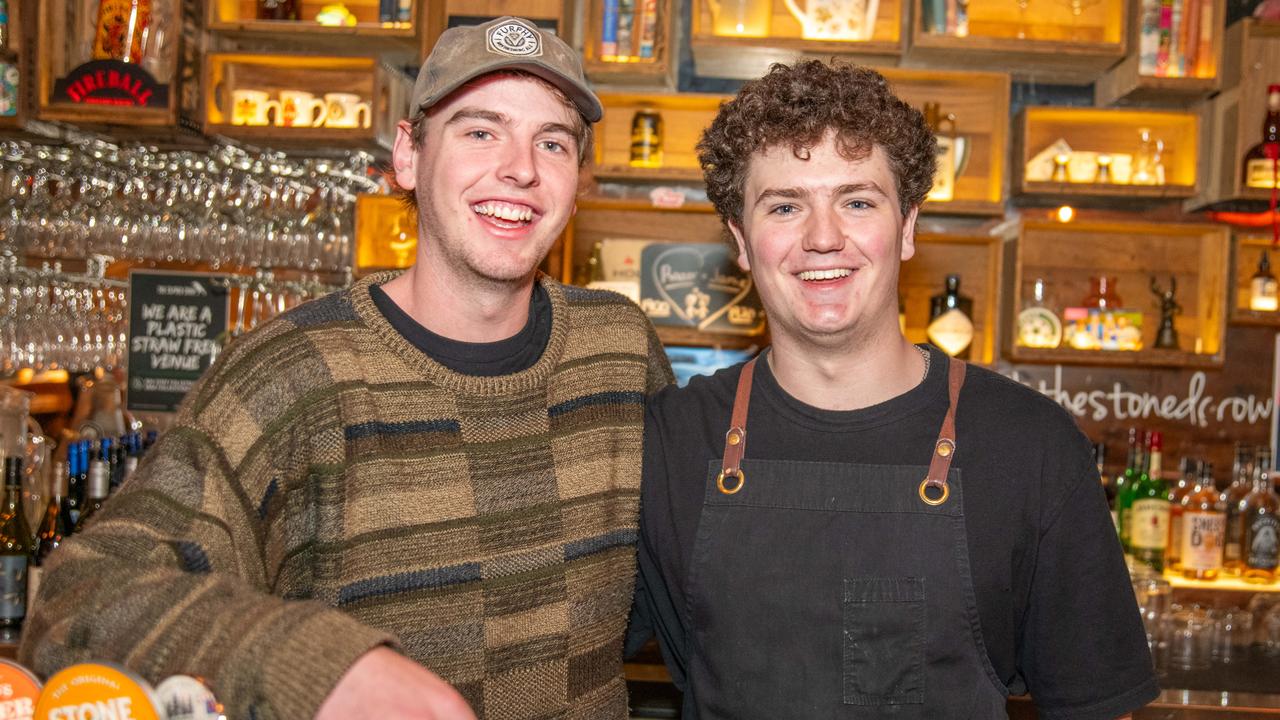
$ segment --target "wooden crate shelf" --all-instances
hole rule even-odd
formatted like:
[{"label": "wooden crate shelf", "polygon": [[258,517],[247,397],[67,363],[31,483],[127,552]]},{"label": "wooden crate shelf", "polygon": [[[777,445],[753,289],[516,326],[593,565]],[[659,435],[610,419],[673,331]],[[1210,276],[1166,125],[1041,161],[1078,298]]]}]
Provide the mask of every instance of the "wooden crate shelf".
[{"label": "wooden crate shelf", "polygon": [[[785,0],[743,0],[737,7],[744,7],[743,3],[755,3],[757,21],[739,33],[735,27],[713,13],[711,0],[693,0],[690,43],[697,72],[701,76],[746,79],[760,77],[774,61],[787,63],[806,58],[830,59],[833,55],[871,65],[897,65],[904,49],[904,25],[908,0],[879,0],[870,38],[854,39],[817,39],[805,36],[805,29],[788,8]],[[794,0],[798,9],[807,10],[806,0]]]},{"label": "wooden crate shelf", "polygon": [[[1013,272],[1008,275],[1002,308],[1006,358],[1012,362],[1143,367],[1218,368],[1224,362],[1229,274],[1230,239],[1227,229],[1214,225],[1120,222],[1026,223],[1022,225],[1013,254]],[[1066,346],[1053,349],[1026,348],[1014,343],[1013,323],[1036,278],[1043,278],[1047,285],[1046,305],[1060,316],[1064,307],[1080,307],[1089,292],[1089,278],[1103,273],[1116,279],[1116,292],[1123,300],[1119,307],[1143,312],[1142,351],[1109,351],[1079,350]],[[1177,279],[1176,299],[1184,310],[1174,318],[1181,348],[1177,350],[1153,349],[1160,318],[1158,303],[1149,288],[1152,276],[1166,289],[1171,275]]]},{"label": "wooden crate shelf", "polygon": [[1167,75],[1159,76],[1149,65],[1144,73],[1141,52],[1141,39],[1143,0],[1135,0],[1130,3],[1128,28],[1130,52],[1122,61],[1102,76],[1095,85],[1095,104],[1100,105],[1129,105],[1186,107],[1211,95],[1220,88],[1226,4],[1215,0],[1194,0],[1201,15],[1193,24],[1183,18],[1189,29],[1204,28],[1208,45],[1196,40],[1196,57],[1186,59],[1182,76]]},{"label": "wooden crate shelf", "polygon": [[969,35],[961,37],[953,33],[931,31],[925,24],[924,3],[931,0],[912,0],[914,5],[910,34],[912,42],[904,61],[910,65],[930,65],[978,70],[1011,71],[1015,80],[1062,83],[1086,83],[1094,80],[1124,57],[1126,50],[1126,3],[1122,0],[1103,0],[1082,9],[1080,16],[1072,16],[1070,4],[1031,2],[1023,18],[1019,16],[1018,5],[1012,0],[969,0]]},{"label": "wooden crate shelf", "polygon": [[[280,146],[331,146],[389,150],[394,140],[396,122],[403,117],[412,83],[397,71],[378,64],[373,58],[233,53],[216,53],[207,56],[202,84],[204,101],[203,131],[207,134],[224,135],[248,142]],[[326,93],[351,93],[369,105],[369,127],[338,128],[332,127],[281,127],[275,125],[275,114],[270,117],[272,125],[238,125],[233,123],[233,92],[242,89],[261,90],[277,101],[282,90],[298,90],[311,93],[322,101]]]},{"label": "wooden crate shelf", "polygon": [[260,20],[257,16],[257,0],[212,0],[206,4],[208,11],[207,20],[209,29],[214,31],[231,30],[253,31],[289,37],[311,33],[342,34],[360,34],[372,36],[413,36],[421,2],[412,2],[410,16],[408,22],[382,21],[379,17],[380,0],[346,0],[343,4],[356,21],[354,25],[322,25],[314,19],[322,9],[333,4],[325,0],[300,0],[299,21]]},{"label": "wooden crate shelf", "polygon": [[[1195,195],[1197,183],[1199,119],[1196,113],[1162,110],[1110,109],[1078,107],[1028,107],[1020,114],[1020,131],[1014,151],[1018,194],[1066,202],[1082,197],[1146,200],[1187,198]],[[1092,182],[1097,166],[1083,160],[1073,168],[1078,177],[1068,177],[1068,181],[1053,180],[1051,165],[1046,179],[1043,166],[1034,175],[1027,167],[1032,160],[1059,139],[1065,140],[1073,152],[1107,154],[1117,159],[1112,169],[1113,181],[1106,183]],[[1140,131],[1148,128],[1152,139],[1164,142],[1161,158],[1165,179],[1163,184],[1148,185],[1114,182],[1129,179],[1121,172],[1118,157],[1126,155],[1135,161],[1141,144]]]},{"label": "wooden crate shelf", "polygon": [[906,337],[913,343],[928,342],[927,330],[931,297],[943,291],[946,275],[957,274],[961,277],[960,293],[973,299],[974,336],[970,346],[969,361],[990,365],[996,358],[999,346],[999,299],[1003,270],[1003,242],[999,237],[917,233],[915,255],[902,265],[899,281],[899,291],[906,317]]},{"label": "wooden crate shelf", "polygon": [[1195,210],[1235,201],[1252,201],[1260,208],[1271,197],[1268,189],[1246,187],[1243,177],[1243,157],[1261,140],[1262,126],[1266,115],[1267,85],[1280,80],[1280,22],[1263,22],[1247,17],[1226,29],[1221,70],[1223,91],[1199,107],[1201,118],[1201,144],[1206,148],[1214,148],[1214,153],[1205,153],[1200,174],[1203,181],[1199,193],[1184,204],[1187,210]]},{"label": "wooden crate shelf", "polygon": [[[671,0],[628,0],[626,4],[613,0],[589,0],[584,31],[583,63],[586,74],[593,82],[604,85],[643,85],[669,88],[675,85],[675,63],[672,59],[678,48],[674,45],[675,29],[673,5]],[[602,43],[606,4],[616,9],[618,14],[628,14],[634,26],[631,31],[633,40],[629,49],[618,48],[611,56],[605,56]],[[639,48],[647,13],[653,13],[651,46],[645,52]]]},{"label": "wooden crate shelf", "polygon": [[1272,241],[1271,236],[1253,235],[1241,235],[1236,238],[1233,265],[1233,278],[1230,320],[1232,324],[1280,327],[1280,312],[1253,311],[1249,308],[1250,284],[1252,276],[1256,270],[1261,255],[1264,250],[1269,250],[1273,273],[1280,277],[1280,252],[1271,247]]},{"label": "wooden crate shelf", "polygon": [[575,34],[573,9],[573,4],[560,0],[444,0],[427,2],[415,0],[420,6],[417,11],[419,16],[426,16],[420,36],[419,62],[427,57],[441,33],[451,26],[476,25],[504,16],[514,16],[530,20],[541,28],[553,32],[562,38],[571,39]]},{"label": "wooden crate shelf", "polygon": [[[683,94],[629,94],[607,93],[600,96],[605,109],[604,117],[596,128],[595,142],[596,161],[592,170],[597,179],[701,183],[702,175],[695,148],[698,139],[714,117],[719,107],[730,96]],[[660,113],[663,123],[662,144],[664,161],[662,168],[638,168],[630,166],[631,125],[636,111],[648,108]]]}]

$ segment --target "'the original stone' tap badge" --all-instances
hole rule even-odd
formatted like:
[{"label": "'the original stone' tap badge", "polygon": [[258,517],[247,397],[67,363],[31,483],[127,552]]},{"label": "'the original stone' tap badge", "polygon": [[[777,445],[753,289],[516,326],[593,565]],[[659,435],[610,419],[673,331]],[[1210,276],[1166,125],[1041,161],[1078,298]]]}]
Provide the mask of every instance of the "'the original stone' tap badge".
[{"label": "'the original stone' tap badge", "polygon": [[751,278],[742,272],[729,256],[729,249],[725,244],[699,243],[682,244],[654,243],[644,248],[641,255],[640,305],[655,324],[689,327],[702,331],[742,335],[755,335],[764,332],[765,316]]}]

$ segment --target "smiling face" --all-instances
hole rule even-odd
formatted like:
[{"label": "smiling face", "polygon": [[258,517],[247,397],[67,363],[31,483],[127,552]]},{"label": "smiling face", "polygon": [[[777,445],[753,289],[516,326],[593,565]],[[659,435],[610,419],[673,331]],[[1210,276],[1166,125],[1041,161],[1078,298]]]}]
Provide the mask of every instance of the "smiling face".
[{"label": "smiling face", "polygon": [[829,133],[802,158],[788,146],[774,146],[752,155],[746,177],[741,227],[729,224],[739,247],[739,265],[752,273],[776,338],[811,346],[836,347],[898,334],[897,289],[900,263],[913,256],[916,207],[903,216],[898,200],[895,180],[882,149],[875,145],[865,158],[850,160],[840,155],[833,133]]},{"label": "smiling face", "polygon": [[408,121],[400,123],[393,155],[396,182],[403,188],[413,190],[418,201],[421,234],[420,259],[432,265],[434,273],[451,275],[465,284],[527,282],[573,214],[579,174],[574,111],[550,86],[534,78],[504,75],[480,78],[430,109],[423,144],[413,149]]}]

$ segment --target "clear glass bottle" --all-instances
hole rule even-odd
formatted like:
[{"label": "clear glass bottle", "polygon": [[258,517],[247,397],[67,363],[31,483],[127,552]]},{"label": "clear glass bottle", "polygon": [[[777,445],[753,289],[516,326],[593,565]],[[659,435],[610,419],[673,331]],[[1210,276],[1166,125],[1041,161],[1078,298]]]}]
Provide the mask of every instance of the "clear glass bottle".
[{"label": "clear glass bottle", "polygon": [[1183,514],[1178,542],[1180,546],[1179,559],[1182,573],[1185,578],[1209,581],[1216,580],[1222,570],[1226,520],[1225,512],[1220,503],[1220,498],[1214,487],[1212,463],[1205,462],[1200,472],[1196,484],[1183,501]]},{"label": "clear glass bottle", "polygon": [[927,330],[928,340],[952,357],[967,359],[974,334],[972,299],[959,293],[960,275],[950,274],[945,277],[944,289],[942,293],[932,296],[930,302],[930,320]]},{"label": "clear glass bottle", "polygon": [[1275,581],[1277,565],[1280,561],[1280,499],[1273,488],[1271,478],[1271,450],[1265,447],[1258,450],[1253,491],[1246,496],[1241,508],[1241,519],[1244,531],[1242,547],[1243,564],[1242,576],[1245,581],[1256,583],[1270,583]]},{"label": "clear glass bottle", "polygon": [[1033,284],[1032,297],[1017,317],[1017,339],[1020,345],[1033,348],[1057,348],[1062,341],[1062,324],[1060,318],[1045,305],[1045,281],[1041,278],[1036,278]]},{"label": "clear glass bottle", "polygon": [[1185,501],[1198,487],[1200,463],[1197,459],[1183,456],[1178,479],[1169,492],[1170,508],[1169,537],[1166,549],[1165,567],[1176,572],[1181,569],[1180,560],[1182,545],[1182,521],[1186,506]]},{"label": "clear glass bottle", "polygon": [[1253,488],[1253,451],[1248,445],[1237,444],[1231,485],[1221,495],[1221,501],[1226,513],[1226,536],[1224,544],[1224,563],[1223,574],[1231,576],[1240,576],[1243,567],[1242,550],[1244,531],[1241,514],[1244,500]]}]

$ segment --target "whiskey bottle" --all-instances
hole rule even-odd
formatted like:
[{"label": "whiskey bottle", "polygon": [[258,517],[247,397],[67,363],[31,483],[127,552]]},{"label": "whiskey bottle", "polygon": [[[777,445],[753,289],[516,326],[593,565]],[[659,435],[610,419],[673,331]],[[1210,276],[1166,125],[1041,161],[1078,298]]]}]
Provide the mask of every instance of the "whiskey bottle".
[{"label": "whiskey bottle", "polygon": [[1211,581],[1217,579],[1222,567],[1226,520],[1225,513],[1220,505],[1220,497],[1214,488],[1212,463],[1205,463],[1195,485],[1185,499],[1184,511],[1181,523],[1180,549],[1179,556],[1182,574],[1185,578]]},{"label": "whiskey bottle", "polygon": [[92,53],[93,59],[107,59],[130,63],[141,63],[147,50],[149,30],[152,12],[152,0],[98,0],[98,16]]},{"label": "whiskey bottle", "polygon": [[1242,548],[1243,562],[1242,577],[1246,582],[1269,583],[1275,581],[1277,565],[1280,561],[1280,519],[1277,515],[1280,510],[1280,500],[1271,484],[1271,452],[1269,448],[1259,448],[1257,456],[1257,465],[1253,490],[1242,503],[1241,520],[1244,530]]},{"label": "whiskey bottle", "polygon": [[110,479],[108,465],[104,458],[100,457],[90,463],[86,503],[76,523],[74,532],[78,533],[82,531],[91,517],[101,509],[109,494],[110,486]]},{"label": "whiskey bottle", "polygon": [[1132,506],[1134,489],[1141,473],[1142,449],[1139,440],[1139,430],[1135,427],[1129,427],[1128,450],[1125,471],[1115,479],[1116,493],[1115,509],[1117,529],[1125,552],[1130,552],[1129,543],[1129,530],[1131,523],[1128,514]]},{"label": "whiskey bottle", "polygon": [[1178,481],[1169,491],[1170,509],[1169,538],[1166,549],[1165,567],[1175,572],[1180,570],[1180,558],[1182,546],[1182,521],[1188,498],[1198,487],[1199,476],[1201,469],[1198,459],[1183,456]]},{"label": "whiskey bottle", "polygon": [[1246,187],[1269,189],[1277,186],[1277,160],[1280,160],[1280,84],[1268,85],[1267,110],[1262,127],[1262,137],[1260,142],[1249,150],[1244,159],[1244,183]]},{"label": "whiskey bottle", "polygon": [[21,629],[26,614],[27,575],[31,549],[31,534],[22,505],[22,495],[23,461],[21,457],[9,456],[4,460],[5,501],[0,511],[0,630],[11,632]]},{"label": "whiskey bottle", "polygon": [[28,608],[31,607],[38,592],[43,566],[51,552],[59,547],[72,532],[72,526],[68,519],[68,514],[65,510],[66,495],[64,487],[67,476],[64,468],[56,466],[52,481],[52,493],[34,538],[31,563],[28,573]]},{"label": "whiskey bottle", "polygon": [[1221,494],[1221,501],[1226,513],[1226,535],[1224,545],[1224,560],[1223,575],[1240,576],[1243,565],[1242,546],[1244,538],[1244,530],[1241,514],[1244,500],[1253,489],[1252,466],[1252,451],[1247,445],[1237,445],[1232,484]]},{"label": "whiskey bottle", "polygon": [[930,320],[927,330],[927,336],[931,342],[952,357],[967,359],[974,332],[972,300],[959,292],[960,276],[956,274],[946,275],[944,291],[931,297],[930,306]]},{"label": "whiskey bottle", "polygon": [[1251,278],[1249,308],[1254,311],[1265,312],[1273,312],[1280,308],[1280,285],[1271,270],[1268,252],[1264,249],[1258,263],[1257,269]]},{"label": "whiskey bottle", "polygon": [[1146,565],[1157,571],[1163,571],[1165,553],[1168,541],[1169,509],[1169,500],[1167,484],[1162,478],[1162,434],[1153,430],[1148,436],[1147,464],[1135,487],[1132,508],[1132,527],[1130,531],[1131,553],[1136,561]]}]

